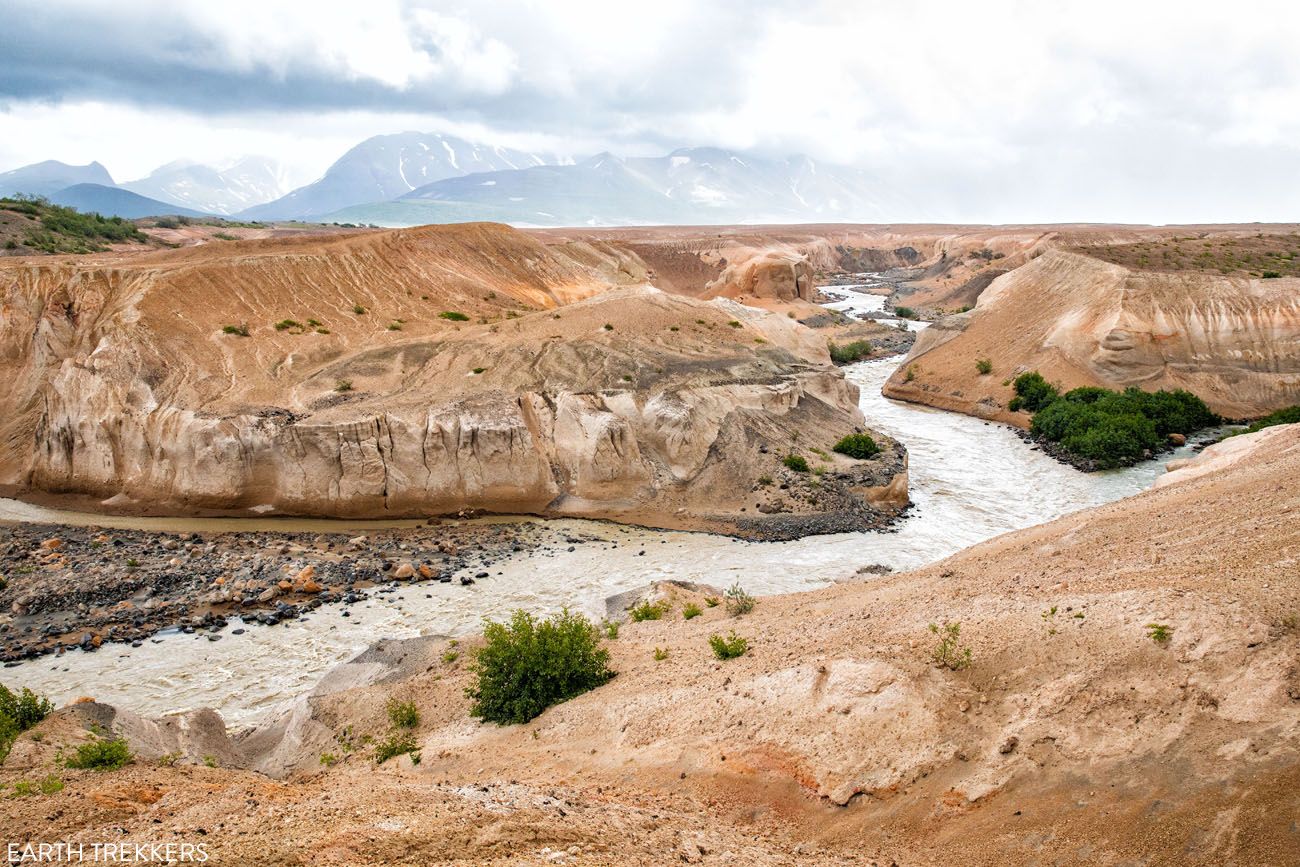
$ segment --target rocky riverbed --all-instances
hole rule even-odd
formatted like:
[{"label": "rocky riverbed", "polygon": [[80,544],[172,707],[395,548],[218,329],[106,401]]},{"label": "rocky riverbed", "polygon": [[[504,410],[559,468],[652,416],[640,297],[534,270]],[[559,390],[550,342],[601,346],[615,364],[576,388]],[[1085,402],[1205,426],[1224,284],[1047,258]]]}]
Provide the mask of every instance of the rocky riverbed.
[{"label": "rocky riverbed", "polygon": [[323,604],[351,605],[374,593],[392,592],[404,584],[434,581],[467,585],[490,576],[493,564],[507,555],[544,545],[558,549],[588,540],[562,536],[535,522],[450,524],[433,520],[421,527],[375,531],[367,534],[242,532],[175,534],[56,525],[13,525],[0,527],[0,661],[9,662],[74,648],[93,651],[107,641],[139,644],[160,630],[172,628],[201,633],[216,642],[228,628],[237,633],[252,623],[270,625],[297,619]]}]

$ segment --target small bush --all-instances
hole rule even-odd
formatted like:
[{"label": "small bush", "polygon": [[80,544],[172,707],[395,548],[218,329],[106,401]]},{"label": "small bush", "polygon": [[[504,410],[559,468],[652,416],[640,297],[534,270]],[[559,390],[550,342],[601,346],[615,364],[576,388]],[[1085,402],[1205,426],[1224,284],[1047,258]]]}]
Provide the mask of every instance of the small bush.
[{"label": "small bush", "polygon": [[783,458],[782,463],[789,469],[796,472],[806,473],[809,472],[809,466],[807,461],[804,457],[794,454],[790,454]]},{"label": "small bush", "polygon": [[932,652],[932,661],[937,665],[956,671],[968,667],[972,661],[972,652],[970,647],[959,647],[960,623],[954,622],[938,625],[931,622],[928,626],[929,631],[939,637],[939,642]]},{"label": "small bush", "polygon": [[614,674],[608,667],[609,654],[600,644],[598,630],[586,617],[565,610],[540,622],[523,610],[516,610],[509,623],[487,622],[484,631],[486,643],[478,652],[474,668],[477,683],[466,692],[473,702],[471,714],[501,724],[528,722],[552,705],[566,701],[607,682]]},{"label": "small bush", "polygon": [[1263,279],[1274,279],[1281,278],[1282,274],[1280,272],[1272,270],[1264,270],[1261,275]]},{"label": "small bush", "polygon": [[47,699],[36,694],[24,686],[18,694],[0,684],[0,716],[10,719],[20,731],[25,731],[33,727],[46,718],[54,709],[53,704]]},{"label": "small bush", "polygon": [[459,659],[460,655],[459,651],[449,649],[442,654],[442,661],[446,664],[450,665],[455,663]]},{"label": "small bush", "polygon": [[602,326],[604,331],[610,331],[614,330],[614,325],[607,323]]},{"label": "small bush", "polygon": [[629,616],[632,622],[639,622],[662,619],[666,607],[658,603],[652,603],[647,600],[644,600],[628,610]]},{"label": "small bush", "polygon": [[655,661],[662,661],[668,658],[669,654],[667,650],[662,648],[656,647],[653,653],[653,657]]},{"label": "small bush", "polygon": [[476,375],[482,374],[488,368],[482,367],[477,367],[472,369],[472,373]]},{"label": "small bush", "polygon": [[737,581],[724,592],[725,607],[729,614],[734,617],[746,614],[752,611],[756,604],[755,598],[744,590]]},{"label": "small bush", "polygon": [[331,767],[338,762],[338,757],[333,753],[327,752],[321,754],[320,759],[321,764],[326,767]]},{"label": "small bush", "polygon": [[728,322],[729,326],[733,328],[738,329],[742,327],[742,323],[737,320],[732,320]]},{"label": "small bush", "polygon": [[1012,384],[1016,395],[1009,404],[1010,411],[1018,411],[1022,410],[1034,412],[1046,406],[1059,396],[1059,391],[1049,383],[1036,371],[1031,371],[1017,376]]},{"label": "small bush", "polygon": [[899,306],[894,309],[896,317],[903,319],[916,319],[916,313],[912,308],[904,306]]},{"label": "small bush", "polygon": [[353,383],[349,380],[337,380],[334,389],[337,392],[349,392],[353,390]]},{"label": "small bush", "polygon": [[392,733],[384,740],[377,743],[374,749],[374,758],[375,764],[382,764],[395,757],[408,753],[412,754],[412,762],[416,761],[418,746],[413,736],[406,731]]},{"label": "small bush", "polygon": [[66,760],[67,767],[78,769],[111,770],[119,769],[131,761],[133,757],[125,740],[120,737],[110,739],[97,739],[78,746],[74,755]]},{"label": "small bush", "polygon": [[352,309],[355,315],[364,315],[367,311],[365,307],[359,304],[354,304]]},{"label": "small bush", "polygon": [[683,617],[685,620],[689,620],[699,616],[703,613],[701,608],[696,603],[689,603],[683,607]]},{"label": "small bush", "polygon": [[705,602],[706,606],[710,608],[716,607],[720,604],[720,600],[715,597],[706,597]]},{"label": "small bush", "polygon": [[392,322],[387,326],[387,330],[392,331],[402,331],[402,325],[397,322]]},{"label": "small bush", "polygon": [[65,785],[61,778],[54,774],[50,774],[43,778],[39,783],[39,788],[42,794],[47,795],[51,795],[56,794],[64,789]]},{"label": "small bush", "polygon": [[716,634],[709,636],[708,641],[714,654],[719,660],[728,660],[744,655],[748,649],[747,639],[736,635],[732,630],[727,637]]},{"label": "small bush", "polygon": [[604,630],[607,638],[611,640],[615,640],[618,638],[620,627],[620,623],[617,621],[607,621],[604,625]]},{"label": "small bush", "polygon": [[390,722],[394,727],[412,729],[419,725],[420,715],[413,701],[402,702],[392,698],[388,703],[386,709]]},{"label": "small bush", "polygon": [[989,375],[992,371],[992,361],[986,358],[976,359],[975,364],[977,371],[980,375]]},{"label": "small bush", "polygon": [[856,340],[840,346],[833,342],[828,342],[828,351],[833,362],[838,365],[848,364],[868,358],[873,354],[874,348],[868,340]]},{"label": "small bush", "polygon": [[222,329],[223,333],[231,335],[246,337],[250,336],[249,327],[246,325],[225,325]]},{"label": "small bush", "polygon": [[905,371],[904,382],[910,382],[914,381],[917,375],[917,370],[915,365],[909,365]]},{"label": "small bush", "polygon": [[1168,643],[1172,638],[1173,628],[1165,624],[1150,623],[1145,626],[1147,633],[1147,637],[1156,643],[1163,645]]},{"label": "small bush", "polygon": [[462,312],[456,311],[445,311],[440,313],[439,312],[439,317],[449,321],[460,322],[469,321],[470,317]]},{"label": "small bush", "polygon": [[1235,432],[1231,435],[1257,432],[1267,427],[1276,425],[1300,423],[1300,404],[1285,409],[1279,410],[1252,423],[1244,430]]},{"label": "small bush", "polygon": [[287,318],[273,324],[276,331],[283,331],[291,329],[305,329],[301,322]]},{"label": "small bush", "polygon": [[845,436],[833,446],[833,451],[855,459],[864,460],[876,456],[880,451],[879,446],[870,435],[863,433],[856,433]]}]

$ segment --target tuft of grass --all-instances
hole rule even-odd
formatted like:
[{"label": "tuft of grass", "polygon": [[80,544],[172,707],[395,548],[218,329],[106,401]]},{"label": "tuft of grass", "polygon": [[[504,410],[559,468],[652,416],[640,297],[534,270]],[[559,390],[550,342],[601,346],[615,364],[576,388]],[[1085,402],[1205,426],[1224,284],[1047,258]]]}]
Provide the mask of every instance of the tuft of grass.
[{"label": "tuft of grass", "polygon": [[734,617],[743,615],[752,611],[756,604],[756,599],[746,591],[737,581],[724,592],[725,607],[729,614]]},{"label": "tuft of grass", "polygon": [[1168,644],[1172,640],[1173,628],[1166,624],[1149,623],[1145,627],[1147,631],[1147,637],[1156,643],[1162,645]]},{"label": "tuft of grass", "polygon": [[392,732],[385,740],[379,742],[375,745],[373,757],[376,765],[380,765],[393,758],[405,754],[412,754],[412,762],[416,761],[418,746],[413,736],[408,731]]},{"label": "tuft of grass", "polygon": [[401,323],[397,322],[392,322],[387,325],[387,330],[392,331],[401,331],[402,327]]},{"label": "tuft of grass", "polygon": [[414,702],[408,701],[404,702],[396,699],[390,699],[385,710],[393,727],[412,729],[418,726],[420,720],[420,716]]},{"label": "tuft of grass", "polygon": [[748,640],[736,635],[733,629],[726,638],[717,634],[709,636],[708,641],[716,658],[724,661],[740,657],[748,651]]},{"label": "tuft of grass", "polygon": [[442,656],[442,661],[446,664],[450,665],[455,663],[459,659],[460,655],[459,651],[448,649]]},{"label": "tuft of grass", "polygon": [[320,759],[321,764],[326,767],[331,767],[338,762],[338,757],[333,753],[327,752],[321,754]]},{"label": "tuft of grass", "polygon": [[986,358],[980,358],[975,361],[975,365],[978,373],[981,375],[989,375],[992,371],[992,361]]},{"label": "tuft of grass", "polygon": [[941,626],[931,622],[928,626],[929,631],[939,637],[939,642],[932,651],[932,660],[936,665],[957,671],[968,667],[972,661],[972,652],[970,648],[959,646],[960,634],[960,622],[946,622]]},{"label": "tuft of grass", "polygon": [[132,761],[133,756],[126,741],[120,737],[110,739],[97,739],[78,746],[73,756],[66,759],[66,766],[74,769],[114,770],[119,769]]},{"label": "tuft of grass", "polygon": [[353,385],[351,381],[342,379],[336,381],[334,389],[337,392],[348,392],[353,390]]},{"label": "tuft of grass", "polygon": [[730,327],[737,329],[743,327],[741,322],[737,320],[732,320],[727,323]]},{"label": "tuft of grass", "polygon": [[809,472],[809,464],[805,458],[796,454],[789,454],[783,458],[782,463],[789,469],[796,472],[805,473]]},{"label": "tuft of grass", "polygon": [[303,324],[293,319],[286,318],[273,324],[276,331],[283,331],[291,329],[304,329]]},{"label": "tuft of grass", "polygon": [[720,600],[715,597],[706,597],[705,601],[706,607],[712,608],[716,607],[720,604]]},{"label": "tuft of grass", "polygon": [[235,335],[249,338],[250,334],[247,324],[239,325],[228,324],[222,327],[223,334]]},{"label": "tuft of grass", "polygon": [[683,617],[685,620],[689,620],[699,616],[702,614],[702,610],[696,603],[689,603],[683,607]]},{"label": "tuft of grass", "polygon": [[438,313],[439,317],[449,321],[460,322],[465,322],[470,320],[470,316],[458,311],[445,311]]},{"label": "tuft of grass", "polygon": [[367,313],[367,309],[363,306],[359,304],[354,304],[352,308],[355,315],[364,315]]},{"label": "tuft of grass", "polygon": [[307,318],[307,325],[311,327],[316,328],[323,326],[324,323],[316,319],[312,318]]},{"label": "tuft of grass", "polygon": [[652,620],[660,620],[666,612],[666,606],[660,603],[652,603],[647,600],[644,600],[628,610],[629,616],[632,622],[640,622]]},{"label": "tuft of grass", "polygon": [[654,661],[662,661],[668,658],[669,654],[667,650],[663,648],[655,647],[653,654]]},{"label": "tuft of grass", "polygon": [[620,624],[618,621],[608,621],[604,623],[603,627],[607,638],[611,640],[617,639],[619,634]]}]

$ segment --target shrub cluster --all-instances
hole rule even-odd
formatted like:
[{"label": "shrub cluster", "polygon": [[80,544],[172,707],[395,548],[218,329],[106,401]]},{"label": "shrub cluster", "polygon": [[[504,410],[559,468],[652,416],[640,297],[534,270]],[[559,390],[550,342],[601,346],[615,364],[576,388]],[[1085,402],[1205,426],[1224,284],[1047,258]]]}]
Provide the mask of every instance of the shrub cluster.
[{"label": "shrub cluster", "polygon": [[840,453],[852,458],[863,460],[873,457],[880,452],[879,446],[869,434],[861,433],[846,435],[833,446],[833,451]]},{"label": "shrub cluster", "polygon": [[47,253],[81,253],[102,251],[105,243],[144,242],[148,239],[133,223],[120,217],[104,217],[96,213],[82,213],[73,208],[55,205],[42,198],[18,196],[0,198],[0,209],[18,212],[39,218],[41,229],[31,229],[24,241],[26,245]]},{"label": "shrub cluster", "polygon": [[833,362],[838,365],[843,365],[859,361],[870,357],[873,353],[873,348],[870,342],[866,340],[857,340],[845,344],[841,346],[833,342],[828,342],[828,351]]},{"label": "shrub cluster", "polygon": [[608,668],[609,654],[600,644],[600,632],[585,616],[565,610],[540,622],[524,610],[515,611],[509,623],[487,622],[484,631],[486,643],[478,652],[473,670],[478,680],[466,692],[473,702],[471,714],[501,724],[528,722],[551,706],[568,700],[607,682],[615,674]]},{"label": "shrub cluster", "polygon": [[1290,407],[1276,411],[1254,422],[1245,429],[1241,431],[1234,432],[1233,436],[1240,433],[1254,433],[1267,427],[1284,424],[1291,424],[1300,423],[1300,405]]},{"label": "shrub cluster", "polygon": [[1034,371],[1018,377],[1015,384],[1019,406],[1035,411],[1030,428],[1034,435],[1059,445],[1072,455],[1090,460],[1100,468],[1132,465],[1166,444],[1171,433],[1188,434],[1216,423],[1218,419],[1200,398],[1184,390],[1146,392],[1133,386],[1120,392],[1098,387],[1077,388],[1062,395]]},{"label": "shrub cluster", "polygon": [[6,758],[14,741],[19,734],[31,728],[44,719],[54,709],[52,703],[46,699],[37,695],[27,688],[23,688],[18,694],[0,684],[0,764]]},{"label": "shrub cluster", "polygon": [[111,770],[119,769],[131,761],[133,757],[126,741],[120,737],[110,739],[96,739],[78,746],[73,756],[66,759],[66,767],[78,769]]}]

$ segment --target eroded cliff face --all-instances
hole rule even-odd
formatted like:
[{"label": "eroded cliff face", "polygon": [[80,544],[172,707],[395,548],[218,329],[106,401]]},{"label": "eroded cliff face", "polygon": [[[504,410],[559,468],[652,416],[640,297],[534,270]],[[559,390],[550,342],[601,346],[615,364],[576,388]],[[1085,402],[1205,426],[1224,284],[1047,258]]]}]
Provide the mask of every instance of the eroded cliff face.
[{"label": "eroded cliff face", "polygon": [[[1148,390],[1182,388],[1201,396],[1216,412],[1231,418],[1255,417],[1300,402],[1300,280],[1259,279],[1190,273],[1157,273],[1132,270],[1080,254],[1053,249],[992,282],[971,312],[943,319],[925,332],[884,390],[889,396],[1024,424],[1025,416],[1004,411],[1011,394],[1008,378],[1032,368],[1068,388],[1091,384],[1115,388],[1137,386]],[[980,376],[974,364],[979,357],[993,361],[993,374]]]},{"label": "eroded cliff face", "polygon": [[[640,278],[635,259],[590,245],[548,249],[505,227],[476,227],[464,240],[440,236],[466,229],[378,233],[310,248],[266,242],[250,253],[191,252],[126,266],[28,265],[4,272],[3,372],[15,385],[6,399],[0,483],[32,490],[83,494],[150,511],[255,509],[305,515],[364,516],[447,513],[465,509],[611,517],[666,526],[691,526],[776,536],[871,525],[906,504],[905,452],[884,437],[885,454],[869,462],[835,459],[825,486],[767,513],[759,478],[785,472],[779,461],[794,440],[828,447],[845,433],[864,428],[855,388],[830,366],[821,343],[791,321],[725,301],[702,302],[666,295],[648,287],[610,288]],[[471,317],[466,323],[438,315],[448,311]],[[224,330],[248,325],[249,337]]]}]

